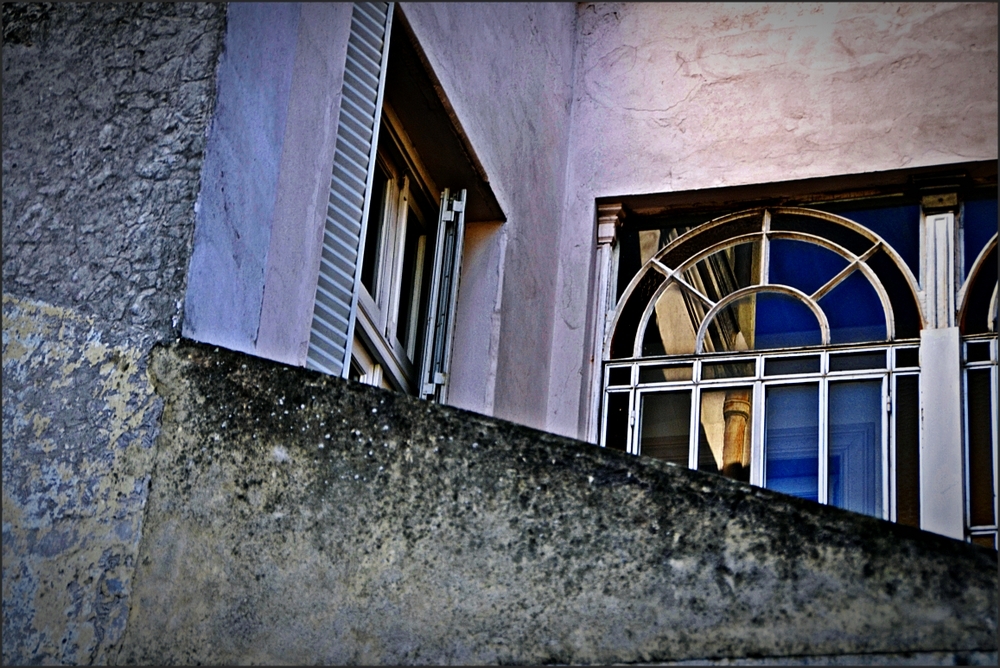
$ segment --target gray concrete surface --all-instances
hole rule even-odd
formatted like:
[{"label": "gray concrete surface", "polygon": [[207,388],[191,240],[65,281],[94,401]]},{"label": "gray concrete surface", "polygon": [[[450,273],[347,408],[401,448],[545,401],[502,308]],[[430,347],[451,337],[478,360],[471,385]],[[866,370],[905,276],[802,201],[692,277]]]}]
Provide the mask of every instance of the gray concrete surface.
[{"label": "gray concrete surface", "polygon": [[165,405],[126,635],[117,661],[148,663],[606,663],[783,657],[802,663],[815,656],[921,653],[938,658],[996,656],[996,552],[644,458],[636,458],[483,416],[197,344],[154,349],[151,375]]}]

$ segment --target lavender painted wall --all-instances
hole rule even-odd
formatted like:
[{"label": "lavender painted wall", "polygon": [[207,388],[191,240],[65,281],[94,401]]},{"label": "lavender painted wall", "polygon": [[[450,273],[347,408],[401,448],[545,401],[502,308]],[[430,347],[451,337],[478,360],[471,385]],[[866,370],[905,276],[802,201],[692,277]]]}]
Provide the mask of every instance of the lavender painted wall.
[{"label": "lavender painted wall", "polygon": [[235,3],[230,6],[225,41],[217,76],[217,107],[210,127],[196,213],[194,245],[189,267],[183,329],[183,336],[245,352],[253,352],[260,318],[267,253],[270,241],[293,71],[300,14],[299,4],[271,4]]},{"label": "lavender painted wall", "polygon": [[[480,406],[495,415],[537,427],[544,426],[555,292],[569,133],[574,40],[575,6],[567,3],[537,4],[489,3],[404,3],[400,5],[484,167],[497,198],[508,220],[493,233],[504,237],[490,242],[503,255],[501,298],[472,304],[471,308],[491,310],[502,302],[498,325],[491,317],[478,319],[477,335],[490,341],[495,325],[500,333],[492,360],[481,360],[478,374],[487,385]],[[473,291],[459,289],[459,314],[470,305],[463,303]],[[463,273],[478,270],[470,263],[463,264]],[[489,375],[488,366],[495,365],[495,381]],[[455,337],[470,336],[459,331]]]},{"label": "lavender painted wall", "polygon": [[555,290],[546,429],[561,434],[584,435],[593,324],[587,321],[593,300],[592,268],[595,248],[595,198],[628,194],[683,191],[997,158],[997,5],[988,3],[804,4],[580,3],[578,9],[572,132]]},{"label": "lavender painted wall", "polygon": [[322,238],[326,216],[352,10],[351,3],[303,3],[291,83],[279,177],[264,279],[264,292],[255,349],[263,357],[301,366],[305,364],[322,247]]}]

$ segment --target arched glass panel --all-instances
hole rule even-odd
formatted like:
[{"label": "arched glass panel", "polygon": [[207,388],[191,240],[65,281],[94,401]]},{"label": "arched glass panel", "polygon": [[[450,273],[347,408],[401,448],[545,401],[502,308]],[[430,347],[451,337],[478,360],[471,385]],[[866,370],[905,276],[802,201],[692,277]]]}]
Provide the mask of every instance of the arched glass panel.
[{"label": "arched glass panel", "polygon": [[919,273],[919,244],[920,206],[915,204],[906,206],[877,208],[864,210],[854,210],[840,214],[864,226],[884,239],[901,257],[914,274]]},{"label": "arched glass panel", "polygon": [[749,242],[731,246],[708,256],[683,273],[684,279],[710,299],[717,301],[739,289],[755,285],[759,282],[759,242]]},{"label": "arched glass panel", "polygon": [[971,200],[964,203],[962,224],[963,230],[964,273],[963,280],[967,277],[978,256],[993,235],[997,233],[998,215],[998,209],[997,198],[981,200]]},{"label": "arched glass panel", "polygon": [[961,330],[963,335],[984,334],[997,331],[996,312],[996,305],[993,301],[997,289],[998,259],[997,245],[995,243],[985,257],[968,287],[962,312]]},{"label": "arched glass panel", "polygon": [[811,243],[789,239],[775,239],[770,242],[769,273],[769,283],[785,285],[796,288],[808,295],[812,294],[847,266],[848,262],[845,258],[824,247]]},{"label": "arched glass panel", "polygon": [[830,329],[830,343],[835,344],[874,341],[882,341],[887,338],[885,314],[882,304],[873,286],[861,272],[856,270],[818,301],[829,321]]},{"label": "arched glass panel", "polygon": [[675,282],[671,282],[657,300],[645,330],[641,351],[643,356],[650,356],[694,353],[696,332],[707,309],[704,304],[681,287]]},{"label": "arched glass panel", "polygon": [[818,345],[822,343],[821,328],[816,316],[808,306],[793,296],[777,292],[761,291],[742,297],[722,308],[709,324],[703,345],[703,352],[724,352]]}]

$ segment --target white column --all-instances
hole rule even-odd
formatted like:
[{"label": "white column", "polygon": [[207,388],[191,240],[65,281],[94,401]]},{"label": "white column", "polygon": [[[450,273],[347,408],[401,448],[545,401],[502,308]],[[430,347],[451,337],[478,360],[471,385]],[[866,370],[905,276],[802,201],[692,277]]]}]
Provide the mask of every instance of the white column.
[{"label": "white column", "polygon": [[926,213],[928,200],[941,201],[938,197],[926,197],[922,243],[924,247],[923,284],[924,305],[928,324],[921,332],[920,361],[921,367],[920,390],[921,426],[920,459],[920,523],[922,529],[958,539],[964,539],[964,462],[962,434],[962,404],[960,376],[960,337],[956,322],[954,294],[956,290],[955,261],[955,212]]},{"label": "white column", "polygon": [[926,329],[921,332],[920,362],[921,366],[920,391],[921,423],[920,466],[920,523],[922,529],[958,539],[964,539],[964,489],[962,431],[962,412],[959,351],[959,334],[957,326],[938,329]]},{"label": "white column", "polygon": [[603,392],[602,364],[606,339],[616,303],[613,280],[616,275],[615,258],[615,245],[617,229],[621,226],[624,215],[623,206],[619,203],[612,204],[599,204],[597,214],[597,250],[595,254],[596,300],[596,323],[591,359],[590,401],[587,434],[587,440],[592,443],[599,443],[600,410]]}]

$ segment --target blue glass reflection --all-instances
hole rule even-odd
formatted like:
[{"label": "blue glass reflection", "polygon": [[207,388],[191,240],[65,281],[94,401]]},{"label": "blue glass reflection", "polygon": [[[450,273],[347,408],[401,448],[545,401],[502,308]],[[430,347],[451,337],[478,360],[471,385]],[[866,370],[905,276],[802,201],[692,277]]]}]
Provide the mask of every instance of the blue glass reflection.
[{"label": "blue glass reflection", "polygon": [[759,292],[756,299],[754,349],[759,349],[818,345],[822,343],[822,336],[816,316],[804,303],[793,297],[782,293],[768,292]]},{"label": "blue glass reflection", "polygon": [[815,244],[787,239],[773,239],[770,244],[769,269],[769,283],[785,285],[799,289],[808,295],[812,294],[847,265],[847,260],[834,252]]},{"label": "blue glass reflection", "polygon": [[919,240],[920,208],[918,204],[909,206],[891,207],[843,212],[839,214],[860,224],[882,237],[901,257],[915,275],[919,275]]},{"label": "blue glass reflection", "polygon": [[831,331],[831,344],[871,341],[882,341],[887,339],[885,314],[877,293],[866,277],[859,271],[855,271],[823,297],[819,302],[828,319]]},{"label": "blue glass reflection", "polygon": [[834,506],[877,517],[882,517],[882,380],[831,383],[829,389],[829,502]]},{"label": "blue glass reflection", "polygon": [[963,215],[964,259],[964,268],[963,279],[968,276],[970,270],[978,255],[992,236],[998,232],[998,204],[996,199],[988,200],[972,200],[965,202]]},{"label": "blue glass reflection", "polygon": [[818,384],[768,387],[765,402],[764,446],[765,450],[765,488],[818,502],[818,445],[819,439],[818,416],[819,405]]}]

